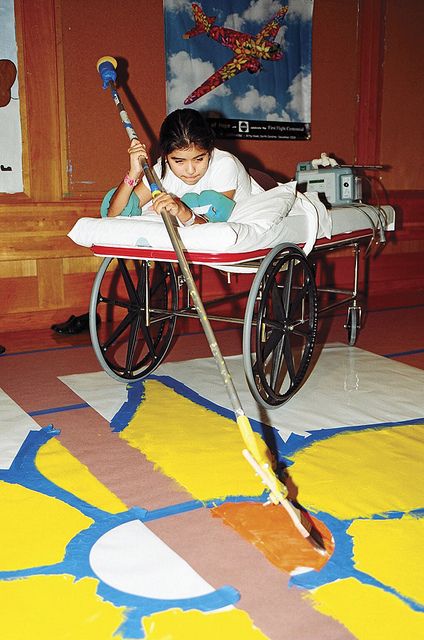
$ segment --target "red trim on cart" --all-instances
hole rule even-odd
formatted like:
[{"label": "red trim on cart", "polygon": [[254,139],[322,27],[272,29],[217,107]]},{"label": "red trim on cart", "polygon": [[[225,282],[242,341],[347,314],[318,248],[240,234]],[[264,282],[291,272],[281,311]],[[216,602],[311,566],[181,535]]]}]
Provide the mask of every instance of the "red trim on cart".
[{"label": "red trim on cart", "polygon": [[[92,245],[91,250],[96,256],[103,257],[124,258],[146,260],[154,260],[170,262],[178,262],[176,254],[173,250],[169,250],[141,247],[131,247]],[[204,252],[186,251],[185,254],[188,261],[193,264],[212,264],[233,265],[264,258],[269,253],[270,248],[258,250],[238,253],[212,253]],[[335,236],[330,239],[324,238],[317,240],[315,244],[316,247],[334,246],[341,242],[346,241],[367,238],[373,234],[368,230],[362,230]],[[302,249],[303,244],[300,245]]]}]

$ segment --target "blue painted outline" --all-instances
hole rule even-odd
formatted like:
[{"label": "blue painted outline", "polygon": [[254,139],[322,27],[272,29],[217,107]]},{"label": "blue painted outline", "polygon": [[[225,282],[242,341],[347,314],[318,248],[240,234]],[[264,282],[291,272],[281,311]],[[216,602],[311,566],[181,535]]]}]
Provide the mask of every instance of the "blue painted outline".
[{"label": "blue painted outline", "polygon": [[[89,555],[92,548],[102,535],[124,523],[136,520],[147,522],[205,507],[201,501],[192,501],[149,512],[145,509],[136,507],[117,514],[109,513],[90,504],[55,484],[39,472],[35,464],[35,459],[40,447],[61,432],[51,426],[29,432],[9,470],[0,470],[0,480],[10,484],[15,484],[59,500],[76,509],[94,521],[88,528],[79,532],[67,545],[63,561],[52,565],[46,565],[11,571],[0,571],[0,580],[14,580],[39,575],[72,575],[77,581],[88,576],[98,581],[97,593],[100,597],[118,607],[126,606],[126,621],[115,631],[124,637],[139,638],[144,637],[141,627],[141,618],[148,615],[173,608],[185,610],[196,609],[204,612],[213,611],[236,603],[240,597],[239,592],[231,586],[225,585],[204,595],[191,598],[171,599],[158,599],[139,596],[122,592],[104,583],[91,568],[89,561]],[[209,506],[216,506],[211,500]]]},{"label": "blue painted outline", "polygon": [[50,408],[32,411],[26,414],[32,417],[51,414],[52,413],[64,412],[73,410],[77,410],[87,408],[91,408],[88,403],[84,402],[85,403],[80,403],[72,405],[65,405],[57,407]]},{"label": "blue painted outline", "polygon": [[[290,584],[305,589],[313,589],[343,578],[353,577],[363,584],[374,586],[394,595],[415,611],[424,612],[424,606],[371,576],[355,568],[353,560],[353,540],[347,531],[352,522],[358,519],[344,520],[337,519],[324,511],[314,514],[332,532],[335,542],[334,554],[319,572],[314,570],[291,577]],[[234,413],[230,410],[214,403],[171,376],[152,374],[144,380],[129,384],[128,400],[120,411],[113,418],[114,431],[123,431],[145,398],[145,381],[150,380],[158,381],[182,396],[219,415],[234,420]],[[276,438],[278,455],[284,459],[284,464],[290,466],[294,462],[288,458],[299,450],[307,448],[316,442],[329,439],[337,435],[370,430],[380,430],[386,428],[424,423],[424,417],[418,419],[380,423],[372,423],[364,425],[349,425],[326,429],[308,431],[305,435],[291,434],[285,443],[281,437]],[[404,512],[392,512],[373,514],[372,519],[394,519],[402,517]],[[256,420],[249,419],[253,430],[263,436],[264,432],[264,425]],[[411,511],[407,514],[424,517],[424,508]],[[266,491],[259,501],[265,501]],[[222,503],[235,499],[227,497]],[[240,496],[234,500],[240,501]],[[251,497],[246,501],[252,501]]]},{"label": "blue painted outline", "polygon": [[[57,486],[39,473],[34,462],[39,447],[60,432],[50,426],[39,431],[31,431],[28,435],[9,470],[0,472],[0,478],[58,498],[93,519],[94,523],[87,529],[82,531],[69,542],[63,561],[55,565],[10,572],[0,572],[0,579],[13,579],[38,575],[74,575],[76,579],[92,577],[98,581],[97,594],[117,606],[126,606],[126,620],[117,631],[126,637],[143,638],[140,621],[143,616],[177,607],[186,610],[195,608],[205,612],[238,602],[239,594],[233,587],[225,586],[203,597],[178,600],[156,600],[123,593],[103,583],[90,567],[88,558],[90,550],[99,537],[116,526],[135,519],[147,522],[201,508],[210,508],[229,501],[250,501],[265,502],[267,494],[266,490],[260,497],[228,496],[223,499],[204,502],[196,500],[169,506],[149,512],[141,508],[134,508],[119,514],[111,514],[96,508]],[[303,589],[313,589],[343,578],[354,577],[362,584],[374,586],[394,595],[416,611],[424,612],[424,606],[402,595],[392,588],[355,568],[353,562],[353,542],[347,530],[354,519],[345,521],[337,519],[324,512],[319,512],[315,515],[332,531],[336,545],[335,552],[328,562],[319,572],[312,570],[303,574],[292,576],[291,584]],[[424,419],[405,420],[405,421],[341,427],[308,432],[305,437],[293,433],[284,444],[281,438],[277,438],[279,456],[289,456],[317,441],[326,439],[342,433],[422,423]],[[111,421],[111,430],[118,432],[125,429],[145,397],[144,381],[127,384],[128,398]],[[233,412],[204,398],[182,383],[169,376],[150,375],[147,379],[159,381],[184,397],[226,418],[234,420]],[[373,514],[374,519],[400,517],[405,514],[392,512],[388,514]],[[263,435],[264,425],[257,421],[251,420],[253,430]],[[419,517],[424,517],[424,508],[410,513]]]},{"label": "blue painted outline", "polygon": [[76,345],[69,345],[58,347],[51,347],[39,349],[34,349],[18,352],[6,352],[1,355],[1,357],[12,357],[28,355],[39,353],[42,353],[55,351],[72,350],[86,348],[92,349],[91,342],[86,344]]}]

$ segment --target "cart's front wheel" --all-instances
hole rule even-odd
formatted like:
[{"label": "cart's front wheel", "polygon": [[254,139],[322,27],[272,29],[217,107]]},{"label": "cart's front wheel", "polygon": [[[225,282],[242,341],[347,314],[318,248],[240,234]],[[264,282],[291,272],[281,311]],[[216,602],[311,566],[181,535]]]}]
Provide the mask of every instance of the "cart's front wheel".
[{"label": "cart's front wheel", "polygon": [[[126,381],[141,379],[156,369],[167,353],[172,339],[175,326],[178,297],[177,278],[172,264],[168,263],[128,260],[117,258],[106,258],[102,263],[94,281],[90,303],[90,332],[94,351],[103,369],[113,378]],[[97,327],[96,314],[100,315],[101,321]]]},{"label": "cart's front wheel", "polygon": [[345,327],[347,330],[348,340],[348,344],[353,347],[356,343],[361,325],[361,307],[353,306],[349,307],[347,315],[347,321]]},{"label": "cart's front wheel", "polygon": [[261,405],[267,408],[278,407],[291,398],[301,385],[307,372],[315,343],[317,330],[317,295],[313,270],[303,252],[295,245],[280,245],[271,251],[263,261],[255,277],[249,296],[246,308],[243,338],[243,355],[246,377],[252,394]]}]

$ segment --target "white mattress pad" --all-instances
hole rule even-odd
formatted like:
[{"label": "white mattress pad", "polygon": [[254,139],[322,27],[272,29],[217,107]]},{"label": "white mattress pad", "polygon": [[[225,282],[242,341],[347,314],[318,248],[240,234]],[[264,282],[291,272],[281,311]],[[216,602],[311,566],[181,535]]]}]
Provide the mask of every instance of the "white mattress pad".
[{"label": "white mattress pad", "polygon": [[[317,239],[363,230],[377,229],[390,230],[394,228],[394,208],[388,205],[379,208],[361,204],[347,205],[327,210],[315,193],[304,194],[296,193],[296,182],[291,182],[254,195],[247,201],[237,203],[228,221],[177,228],[186,251],[239,253],[274,247],[285,242],[301,244],[307,255],[312,249]],[[172,249],[171,241],[161,218],[155,212],[147,212],[140,216],[105,218],[80,218],[68,234],[76,244],[87,247],[98,245],[112,247],[152,247],[162,250]]]}]

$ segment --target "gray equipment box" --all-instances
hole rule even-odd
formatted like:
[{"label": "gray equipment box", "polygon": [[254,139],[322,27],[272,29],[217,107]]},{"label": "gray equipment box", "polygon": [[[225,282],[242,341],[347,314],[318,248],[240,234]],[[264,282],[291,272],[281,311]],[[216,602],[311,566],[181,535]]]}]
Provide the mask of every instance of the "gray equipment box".
[{"label": "gray equipment box", "polygon": [[296,179],[299,186],[306,185],[305,191],[323,193],[330,204],[339,206],[345,204],[350,204],[355,201],[361,200],[362,196],[362,186],[360,177],[354,175],[352,168],[348,167],[333,166],[322,168],[313,168],[311,162],[301,162],[297,164]]}]

